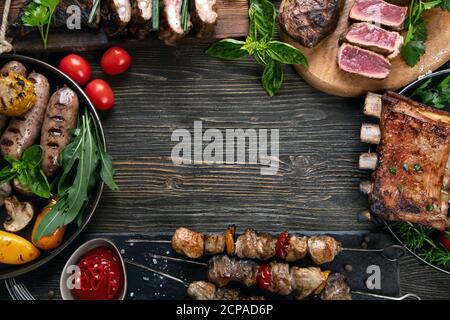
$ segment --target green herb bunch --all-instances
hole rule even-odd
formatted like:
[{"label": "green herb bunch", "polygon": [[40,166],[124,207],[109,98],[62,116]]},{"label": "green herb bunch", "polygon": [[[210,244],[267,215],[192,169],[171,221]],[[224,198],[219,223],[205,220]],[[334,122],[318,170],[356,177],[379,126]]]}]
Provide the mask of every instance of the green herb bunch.
[{"label": "green herb bunch", "polygon": [[432,106],[436,108],[441,109],[445,107],[450,104],[450,75],[438,84],[439,85],[433,86],[431,84],[431,78],[424,82],[421,86],[416,89],[412,95],[412,98],[419,99],[423,103],[427,105]]},{"label": "green herb bunch", "polygon": [[25,6],[24,10],[24,14],[22,17],[22,21],[25,26],[32,27],[37,27],[40,33],[41,37],[43,41],[44,48],[47,48],[48,42],[49,32],[52,20],[53,15],[56,9],[60,2],[60,0],[33,0]]},{"label": "green herb bunch", "polygon": [[407,33],[404,39],[404,43],[401,49],[401,55],[407,64],[412,67],[416,65],[420,58],[426,51],[425,43],[427,39],[427,26],[423,16],[424,12],[433,8],[439,7],[450,12],[450,0],[436,0],[427,2],[422,0],[411,0],[408,16],[405,22]]},{"label": "green herb bunch", "polygon": [[33,145],[24,151],[21,159],[17,160],[9,156],[5,156],[4,158],[9,164],[0,171],[0,185],[9,181],[15,178],[17,178],[22,188],[23,188],[35,194],[40,197],[48,199],[51,195],[50,186],[46,177],[40,166],[43,152],[41,145]]},{"label": "green herb bunch", "polygon": [[55,230],[70,223],[76,219],[79,226],[82,222],[84,210],[88,203],[90,196],[92,190],[101,178],[111,190],[119,189],[113,180],[114,172],[111,156],[107,154],[103,145],[96,126],[89,112],[86,109],[79,122],[78,128],[74,132],[74,136],[71,142],[61,153],[62,172],[58,180],[57,187],[57,201],[52,207],[49,213],[45,215],[38,227],[33,240],[37,240],[44,236],[52,235]]},{"label": "green herb bunch", "polygon": [[267,0],[250,0],[249,16],[250,22],[250,30],[245,42],[233,39],[224,39],[213,44],[207,49],[207,53],[214,57],[227,60],[235,60],[251,56],[261,65],[264,66],[264,70],[261,81],[263,87],[270,96],[273,96],[281,87],[283,80],[282,64],[299,64],[308,67],[307,61],[304,55],[296,48],[286,43],[274,39],[276,27],[276,10],[273,4]]}]

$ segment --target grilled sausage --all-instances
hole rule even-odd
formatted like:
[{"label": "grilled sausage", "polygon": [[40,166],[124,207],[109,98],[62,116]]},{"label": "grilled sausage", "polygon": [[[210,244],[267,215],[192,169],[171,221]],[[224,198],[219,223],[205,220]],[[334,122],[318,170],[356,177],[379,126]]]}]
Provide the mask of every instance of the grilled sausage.
[{"label": "grilled sausage", "polygon": [[49,100],[43,123],[40,143],[43,148],[43,158],[41,166],[47,176],[53,176],[59,167],[59,156],[62,149],[70,142],[71,138],[70,130],[76,127],[79,108],[79,101],[75,92],[66,86],[65,86],[53,94]]},{"label": "grilled sausage", "polygon": [[[0,73],[10,72],[14,72],[23,76],[24,77],[26,77],[27,73],[25,66],[21,63],[17,61],[11,61],[7,63],[0,69]],[[8,121],[8,117],[5,115],[0,115],[0,131],[1,133],[6,126]]]},{"label": "grilled sausage", "polygon": [[24,151],[34,143],[40,134],[43,121],[50,93],[50,86],[46,77],[33,71],[27,79],[34,84],[34,91],[36,95],[36,100],[32,109],[22,116],[13,118],[6,130],[0,139],[0,148],[3,156],[9,156],[16,159],[20,159]]}]

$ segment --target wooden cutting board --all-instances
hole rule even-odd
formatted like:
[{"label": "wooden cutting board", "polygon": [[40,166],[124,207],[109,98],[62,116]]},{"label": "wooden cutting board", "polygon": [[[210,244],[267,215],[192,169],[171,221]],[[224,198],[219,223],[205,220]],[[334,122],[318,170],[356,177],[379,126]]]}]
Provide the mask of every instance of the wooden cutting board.
[{"label": "wooden cutting board", "polygon": [[371,79],[345,72],[339,69],[336,62],[339,45],[339,39],[342,33],[346,31],[349,25],[348,14],[355,0],[346,0],[338,25],[334,33],[327,37],[314,48],[306,48],[302,46],[283,32],[280,33],[281,39],[295,46],[306,55],[309,63],[308,69],[296,65],[295,67],[299,74],[310,84],[320,90],[330,94],[348,97],[353,97],[362,95],[369,91],[396,90],[408,84],[427,72],[436,70],[450,59],[450,13],[440,9],[433,9],[425,14],[428,28],[428,39],[426,43],[426,52],[416,66],[412,68],[407,65],[400,56],[391,60],[392,68],[390,75],[385,79],[381,80]]},{"label": "wooden cutting board", "polygon": [[[60,51],[64,50],[77,51],[91,50],[104,48],[116,44],[131,46],[146,46],[151,45],[155,41],[159,41],[154,33],[147,39],[140,40],[127,37],[123,37],[115,39],[109,39],[102,30],[96,31],[91,30],[73,31],[64,28],[57,31],[53,30],[49,38],[48,51]],[[246,36],[248,32],[248,0],[217,0],[218,20],[213,37],[208,39],[200,39],[190,36],[182,40],[184,42],[211,42],[215,40],[230,37],[239,37]],[[14,49],[19,52],[30,52],[43,50],[41,38],[34,32],[23,37],[18,37],[13,40]],[[9,16],[9,22],[11,23],[16,20],[20,12],[27,0],[12,0],[12,5]],[[3,13],[4,0],[0,0],[0,13]]]}]

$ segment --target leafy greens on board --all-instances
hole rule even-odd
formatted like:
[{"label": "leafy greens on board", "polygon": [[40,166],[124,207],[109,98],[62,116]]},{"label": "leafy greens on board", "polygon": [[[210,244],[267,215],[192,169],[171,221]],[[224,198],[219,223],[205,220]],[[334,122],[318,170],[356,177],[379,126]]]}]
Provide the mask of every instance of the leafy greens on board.
[{"label": "leafy greens on board", "polygon": [[17,160],[9,156],[3,157],[9,164],[0,171],[0,185],[9,181],[15,178],[17,178],[21,186],[27,190],[40,197],[48,199],[51,195],[50,186],[46,177],[40,166],[43,152],[41,145],[34,145],[25,150],[21,159]]},{"label": "leafy greens on board", "polygon": [[43,42],[44,48],[47,48],[49,33],[53,15],[56,9],[60,2],[60,0],[32,0],[24,7],[24,14],[22,20],[25,26],[32,27],[37,27],[40,33]]},{"label": "leafy greens on board", "polygon": [[260,65],[264,66],[264,70],[261,81],[263,87],[270,96],[273,96],[281,87],[283,80],[282,64],[299,64],[308,67],[307,61],[304,55],[296,48],[284,42],[273,40],[275,34],[276,22],[276,11],[274,5],[267,0],[250,0],[249,16],[250,22],[250,30],[245,42],[233,39],[227,39],[221,40],[213,44],[207,49],[207,53],[214,57],[226,60],[234,60],[252,56]]},{"label": "leafy greens on board", "polygon": [[444,80],[434,87],[430,87],[432,79],[430,78],[414,91],[412,95],[413,98],[420,98],[421,102],[427,105],[432,106],[436,108],[441,109],[450,104],[450,74]]},{"label": "leafy greens on board", "polygon": [[102,143],[95,123],[88,111],[86,109],[79,122],[78,128],[74,132],[74,137],[70,144],[65,147],[61,153],[62,172],[57,185],[57,201],[51,208],[48,214],[46,214],[38,226],[33,240],[36,241],[44,236],[52,235],[57,229],[70,223],[76,219],[79,226],[82,221],[84,210],[88,203],[91,192],[100,178],[112,190],[118,190],[117,184],[113,181],[114,171],[111,156],[107,154]]},{"label": "leafy greens on board", "polygon": [[425,43],[427,39],[427,26],[422,14],[428,10],[437,7],[439,7],[450,12],[450,0],[436,0],[427,2],[420,0],[411,0],[409,11],[405,24],[407,31],[407,33],[404,39],[404,43],[401,49],[401,55],[407,64],[411,67],[415,66],[425,52],[426,48]]}]

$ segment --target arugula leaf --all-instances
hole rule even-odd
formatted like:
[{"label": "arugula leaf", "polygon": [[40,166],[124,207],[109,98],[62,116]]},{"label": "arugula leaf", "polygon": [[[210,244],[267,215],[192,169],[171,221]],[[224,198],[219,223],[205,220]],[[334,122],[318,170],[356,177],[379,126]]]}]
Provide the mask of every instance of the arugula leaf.
[{"label": "arugula leaf", "polygon": [[240,59],[249,55],[247,50],[241,48],[245,45],[245,42],[233,39],[223,39],[211,45],[206,51],[210,56],[226,60],[233,60]]},{"label": "arugula leaf", "polygon": [[233,60],[242,58],[248,56],[252,56],[258,64],[264,66],[264,71],[261,79],[261,83],[268,95],[273,96],[281,87],[283,80],[283,75],[282,64],[300,64],[308,68],[308,63],[304,55],[296,48],[288,44],[273,39],[275,35],[276,21],[276,12],[275,7],[269,0],[250,0],[249,16],[250,20],[249,34],[244,42],[232,39],[227,39],[221,40],[213,44],[208,48],[207,52],[210,56],[226,60]]},{"label": "arugula leaf", "polygon": [[282,84],[283,80],[283,72],[281,63],[275,60],[271,59],[266,66],[263,73],[262,80],[262,84],[267,93],[272,96],[279,90]]}]

